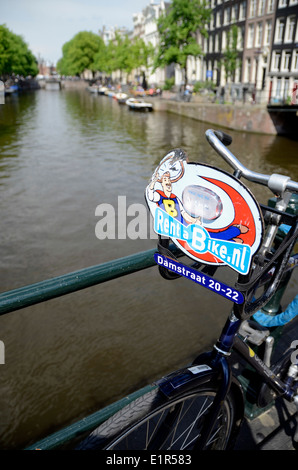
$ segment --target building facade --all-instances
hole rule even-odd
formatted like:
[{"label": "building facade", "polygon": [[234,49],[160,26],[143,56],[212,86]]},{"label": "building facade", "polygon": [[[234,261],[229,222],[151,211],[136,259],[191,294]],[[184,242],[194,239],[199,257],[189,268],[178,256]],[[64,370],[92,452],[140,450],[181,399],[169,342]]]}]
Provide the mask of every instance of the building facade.
[{"label": "building facade", "polygon": [[[211,80],[218,86],[223,86],[230,81],[237,83],[241,81],[241,65],[243,60],[245,25],[247,6],[247,0],[230,0],[226,1],[220,0],[211,0],[212,15],[209,27],[209,37],[204,42],[204,65],[203,78],[206,80]],[[225,68],[225,53],[228,43],[231,39],[232,27],[237,26],[237,61],[235,69],[232,73],[228,74]]]},{"label": "building facade", "polygon": [[[259,103],[291,101],[292,94],[298,82],[298,0],[210,0],[210,6],[212,10],[211,20],[208,26],[208,39],[197,33],[197,41],[201,46],[203,54],[197,58],[189,57],[188,62],[188,78],[191,83],[210,81],[220,89],[232,85],[235,90],[242,91],[238,96],[244,97],[248,90],[251,101]],[[138,37],[157,48],[159,40],[157,21],[161,14],[166,13],[171,4],[162,0],[158,1],[151,0],[147,7],[133,15],[133,32],[129,35],[133,38]],[[148,84],[164,85],[166,79],[174,76],[176,86],[180,85],[185,81],[179,66],[172,66],[154,71],[150,68],[145,71]],[[226,51],[231,43],[232,31],[236,40],[233,45],[235,62],[232,69],[227,67],[228,56]],[[102,36],[111,41],[114,32],[114,28],[102,30]]]},{"label": "building facade", "polygon": [[242,82],[248,84],[253,91],[254,100],[258,102],[265,102],[268,98],[269,87],[268,76],[274,26],[275,8],[275,0],[248,0],[247,9],[247,15],[245,25],[245,33],[243,57],[242,76]]},{"label": "building facade", "polygon": [[[141,37],[148,45],[150,42],[155,49],[158,47],[159,37],[157,26],[157,21],[164,12],[165,14],[170,5],[169,3],[162,0],[158,2],[151,0],[149,5],[144,8],[141,13],[135,13],[133,16],[133,25],[134,23],[133,37]],[[174,68],[160,68],[154,71],[151,65],[148,70],[145,71],[147,76],[147,82],[150,84],[163,84],[171,72],[169,70]]]},{"label": "building facade", "polygon": [[268,74],[269,84],[269,100],[273,103],[289,103],[292,99],[293,91],[298,80],[298,0],[276,0],[277,3],[274,24],[272,46],[270,57],[270,66]]}]

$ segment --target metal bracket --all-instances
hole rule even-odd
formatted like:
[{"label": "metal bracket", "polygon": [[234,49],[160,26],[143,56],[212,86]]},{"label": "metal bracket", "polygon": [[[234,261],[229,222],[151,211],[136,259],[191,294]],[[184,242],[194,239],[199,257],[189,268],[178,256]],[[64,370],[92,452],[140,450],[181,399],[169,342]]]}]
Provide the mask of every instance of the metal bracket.
[{"label": "metal bracket", "polygon": [[242,336],[248,341],[253,344],[258,346],[262,344],[270,334],[270,332],[268,329],[264,329],[261,325],[259,325],[254,322],[247,320],[246,320],[241,324],[239,333]]},{"label": "metal bracket", "polygon": [[284,193],[286,189],[287,183],[290,179],[289,177],[278,174],[272,174],[269,179],[268,183],[268,187],[271,189],[274,194],[276,194],[280,195]]}]

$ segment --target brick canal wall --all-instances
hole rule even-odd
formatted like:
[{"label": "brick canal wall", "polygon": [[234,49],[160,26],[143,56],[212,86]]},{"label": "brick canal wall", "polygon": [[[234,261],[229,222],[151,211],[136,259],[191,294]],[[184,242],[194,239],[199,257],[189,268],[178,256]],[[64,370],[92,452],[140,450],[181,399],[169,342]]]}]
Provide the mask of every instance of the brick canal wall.
[{"label": "brick canal wall", "polygon": [[252,104],[243,105],[239,104],[231,105],[197,102],[192,102],[188,103],[164,99],[152,100],[155,110],[167,111],[208,123],[212,124],[215,128],[224,128],[233,130],[266,134],[276,135],[277,133],[266,107],[263,105],[250,105]]}]

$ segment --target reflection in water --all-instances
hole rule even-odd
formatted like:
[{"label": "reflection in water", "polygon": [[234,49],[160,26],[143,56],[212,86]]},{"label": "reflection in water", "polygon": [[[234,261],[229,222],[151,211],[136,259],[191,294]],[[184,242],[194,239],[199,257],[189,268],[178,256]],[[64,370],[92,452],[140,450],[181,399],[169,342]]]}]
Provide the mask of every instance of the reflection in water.
[{"label": "reflection in water", "polygon": [[[90,95],[85,91],[40,92],[15,97],[0,108],[0,208],[1,224],[0,259],[1,287],[4,291],[154,247],[155,240],[97,239],[95,235],[95,208],[102,203],[112,203],[118,217],[125,216],[127,222],[133,218],[118,211],[118,195],[126,196],[127,205],[144,202],[144,189],[158,162],[171,148],[182,147],[192,160],[227,168],[207,143],[203,133],[211,125],[160,112],[144,114],[133,113],[110,98]],[[231,306],[228,301],[190,283],[185,279],[167,282],[160,278],[156,269],[152,268],[136,274],[1,317],[0,339],[5,342],[6,364],[1,367],[1,404],[0,447],[14,448],[26,445],[107,404],[182,364],[214,341]],[[250,168],[266,173],[279,171],[298,179],[297,162],[292,156],[298,147],[283,138],[231,132],[234,140],[231,149]],[[256,195],[266,199],[269,192],[259,187]],[[293,279],[287,299],[291,298],[297,287]]]}]

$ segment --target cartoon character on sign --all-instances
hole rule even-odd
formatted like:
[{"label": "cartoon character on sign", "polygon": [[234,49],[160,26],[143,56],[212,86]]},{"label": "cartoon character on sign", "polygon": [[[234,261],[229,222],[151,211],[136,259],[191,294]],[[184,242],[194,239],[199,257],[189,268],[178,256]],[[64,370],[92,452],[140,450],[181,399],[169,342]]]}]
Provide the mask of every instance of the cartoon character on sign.
[{"label": "cartoon character on sign", "polygon": [[[172,185],[182,177],[184,173],[184,168],[183,161],[180,159],[179,164],[178,174],[172,178],[169,169],[160,175],[159,176],[158,168],[148,188],[148,196],[149,200],[156,203],[161,208],[167,212],[168,214],[177,219],[182,223],[192,224],[196,223],[200,224],[201,222],[200,217],[193,217],[189,215],[183,207],[182,203],[176,195],[172,191]],[[171,170],[177,172],[174,160],[175,156],[170,155],[167,161]],[[157,182],[161,185],[162,189],[154,189]]]},{"label": "cartoon character on sign", "polygon": [[[165,157],[155,172],[147,190],[147,196],[150,201],[155,203],[168,214],[184,224],[194,224],[203,225],[202,220],[202,214],[207,215],[207,220],[216,220],[222,213],[223,204],[220,197],[212,190],[202,186],[192,185],[184,189],[182,196],[183,203],[173,191],[173,184],[177,182],[184,176],[185,172],[184,162],[187,158],[183,151],[176,149]],[[209,231],[210,237],[225,240],[232,240],[238,243],[243,243],[243,241],[239,236],[247,232],[249,227],[238,224],[215,232]],[[156,183],[160,183],[162,189],[155,189]]]}]

